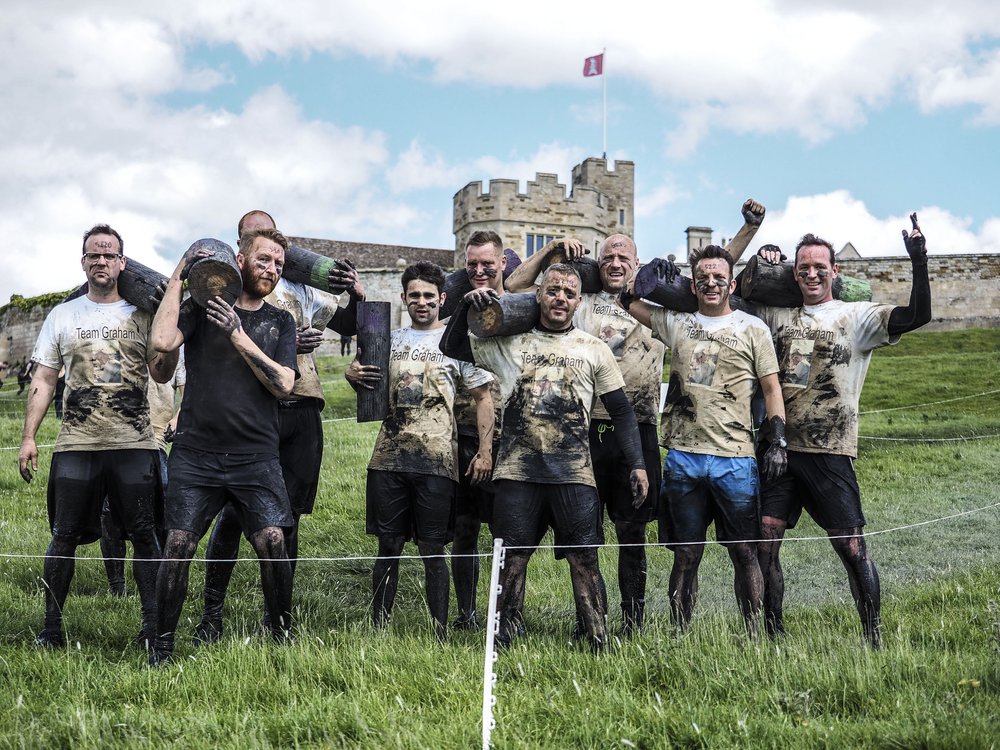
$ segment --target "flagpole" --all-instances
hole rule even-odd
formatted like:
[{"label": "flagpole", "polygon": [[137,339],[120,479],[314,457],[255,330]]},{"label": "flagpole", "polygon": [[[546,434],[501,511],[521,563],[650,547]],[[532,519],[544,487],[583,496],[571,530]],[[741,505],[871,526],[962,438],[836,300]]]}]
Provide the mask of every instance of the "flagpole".
[{"label": "flagpole", "polygon": [[603,120],[602,135],[603,157],[606,161],[607,155],[607,67],[606,48],[602,48],[603,96]]}]

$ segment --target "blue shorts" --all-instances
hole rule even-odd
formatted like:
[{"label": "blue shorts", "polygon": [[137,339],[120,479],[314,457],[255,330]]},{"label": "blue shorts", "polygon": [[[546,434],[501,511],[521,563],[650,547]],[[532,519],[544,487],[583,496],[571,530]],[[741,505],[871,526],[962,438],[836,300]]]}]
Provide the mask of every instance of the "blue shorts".
[{"label": "blue shorts", "polygon": [[716,525],[716,538],[722,542],[759,538],[758,478],[757,463],[753,457],[723,457],[669,450],[664,463],[659,520],[659,542],[664,543],[695,543],[705,541],[707,528],[714,521]]}]

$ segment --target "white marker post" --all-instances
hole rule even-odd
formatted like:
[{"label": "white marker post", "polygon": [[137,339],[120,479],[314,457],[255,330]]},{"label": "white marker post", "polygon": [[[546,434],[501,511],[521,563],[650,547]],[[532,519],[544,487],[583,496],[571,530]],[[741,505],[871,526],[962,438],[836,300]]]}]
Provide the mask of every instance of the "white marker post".
[{"label": "white marker post", "polygon": [[494,664],[497,658],[495,647],[495,637],[499,632],[500,621],[497,611],[497,598],[501,590],[499,582],[499,572],[503,565],[505,554],[502,538],[496,538],[494,544],[491,569],[486,630],[482,719],[482,750],[489,750],[491,746],[491,733],[496,724],[492,713],[496,702],[493,692],[496,685],[496,676],[494,672]]}]

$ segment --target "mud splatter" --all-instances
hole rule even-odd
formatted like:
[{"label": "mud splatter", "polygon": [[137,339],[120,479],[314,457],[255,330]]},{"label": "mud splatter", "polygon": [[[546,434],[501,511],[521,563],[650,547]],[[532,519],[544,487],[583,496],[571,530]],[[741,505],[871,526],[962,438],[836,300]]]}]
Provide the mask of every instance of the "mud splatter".
[{"label": "mud splatter", "polygon": [[76,426],[83,424],[101,403],[101,389],[94,387],[83,387],[68,392],[64,404],[63,420],[67,425]]},{"label": "mud splatter", "polygon": [[148,400],[143,389],[132,387],[116,391],[108,400],[108,406],[117,413],[121,415],[132,428],[141,433],[148,429],[150,425],[150,420],[148,404]]},{"label": "mud splatter", "polygon": [[680,378],[677,372],[672,371],[670,377],[666,399],[666,406],[671,414],[688,420],[694,422],[696,418],[695,408],[694,403],[690,397],[684,393]]},{"label": "mud splatter", "polygon": [[851,360],[851,347],[846,345],[837,344],[832,347],[829,356],[829,361],[831,365],[849,365]]}]

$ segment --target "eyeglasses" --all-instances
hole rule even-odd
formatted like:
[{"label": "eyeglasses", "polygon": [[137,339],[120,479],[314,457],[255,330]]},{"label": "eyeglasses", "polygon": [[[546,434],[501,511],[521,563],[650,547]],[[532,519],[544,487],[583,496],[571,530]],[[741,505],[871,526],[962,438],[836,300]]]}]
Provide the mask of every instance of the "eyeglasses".
[{"label": "eyeglasses", "polygon": [[123,254],[119,253],[84,253],[84,257],[88,263],[96,263],[103,259],[106,263],[111,263],[118,259],[123,257]]}]

